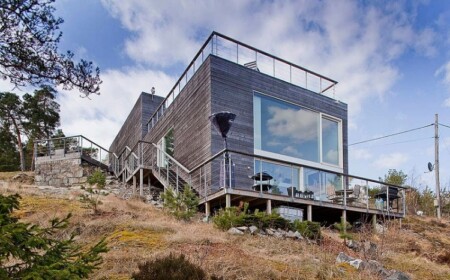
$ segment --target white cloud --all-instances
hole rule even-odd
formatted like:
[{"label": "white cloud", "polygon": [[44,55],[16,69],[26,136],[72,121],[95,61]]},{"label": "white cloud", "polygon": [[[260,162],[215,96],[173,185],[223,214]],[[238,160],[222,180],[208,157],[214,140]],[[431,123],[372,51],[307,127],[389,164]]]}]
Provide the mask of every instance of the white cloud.
[{"label": "white cloud", "polygon": [[191,60],[209,33],[214,29],[225,34],[320,73],[327,75],[340,82],[337,88],[336,97],[349,104],[351,116],[359,113],[363,102],[371,96],[382,97],[393,85],[400,75],[393,62],[408,49],[413,49],[425,55],[433,55],[435,51],[433,44],[435,40],[435,33],[429,27],[419,31],[414,28],[415,10],[408,12],[403,4],[395,3],[366,5],[357,1],[243,1],[239,0],[223,1],[153,1],[133,0],[129,1],[103,0],[103,5],[129,30],[134,32],[134,36],[126,41],[126,53],[137,62],[152,65],[169,66],[175,63],[186,63]]},{"label": "white cloud", "polygon": [[367,160],[372,158],[373,156],[367,149],[355,148],[356,149],[351,149],[349,153],[351,158],[354,160]]},{"label": "white cloud", "polygon": [[[450,92],[450,60],[443,65],[435,72],[435,76],[438,77],[442,77],[442,83],[444,83],[448,88]],[[448,99],[444,100],[444,104],[442,104],[446,107],[450,107],[450,98],[446,98]]]},{"label": "white cloud", "polygon": [[165,95],[174,84],[175,79],[161,72],[154,71],[137,68],[131,68],[122,70],[108,70],[103,72],[101,77],[103,81],[101,88],[102,95],[96,96],[94,95],[89,98],[81,98],[75,91],[69,92],[63,92],[58,96],[58,101],[61,105],[61,126],[66,135],[75,135],[82,134],[106,148],[108,148],[117,133],[134,105],[138,97],[142,91],[149,92],[154,85],[157,95]]},{"label": "white cloud", "polygon": [[396,153],[389,154],[385,154],[381,155],[374,161],[373,165],[378,168],[387,170],[390,169],[398,169],[401,165],[405,163],[409,160],[409,156],[405,154],[396,152]]}]

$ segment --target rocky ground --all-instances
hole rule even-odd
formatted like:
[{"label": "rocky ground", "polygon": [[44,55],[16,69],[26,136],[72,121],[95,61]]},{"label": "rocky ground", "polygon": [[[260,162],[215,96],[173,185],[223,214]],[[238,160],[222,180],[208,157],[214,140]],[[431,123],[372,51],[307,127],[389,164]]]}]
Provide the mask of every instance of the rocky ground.
[{"label": "rocky ground", "polygon": [[92,279],[129,279],[139,262],[167,255],[172,252],[178,254],[183,253],[191,261],[201,266],[209,275],[213,274],[224,279],[450,279],[450,222],[445,219],[441,221],[426,217],[409,217],[402,222],[401,227],[398,221],[389,221],[377,232],[373,232],[364,227],[349,233],[353,240],[344,242],[339,236],[339,232],[331,228],[322,228],[324,238],[322,242],[313,242],[294,232],[284,232],[278,229],[238,228],[225,232],[218,230],[210,223],[203,222],[203,217],[200,213],[191,223],[177,221],[162,210],[160,202],[156,193],[148,191],[143,199],[132,199],[132,188],[125,188],[111,179],[104,194],[99,197],[102,203],[98,214],[94,214],[92,209],[86,207],[79,199],[84,190],[78,188],[56,188],[49,186],[36,187],[30,180],[32,174],[21,175],[0,173],[0,194],[9,194],[17,192],[22,195],[21,208],[15,214],[24,221],[44,225],[52,218],[72,213],[71,225],[60,237],[68,236],[72,233],[78,233],[77,242],[84,246],[91,245],[104,236],[108,242],[109,252],[104,255],[104,262],[101,268],[92,275]]}]

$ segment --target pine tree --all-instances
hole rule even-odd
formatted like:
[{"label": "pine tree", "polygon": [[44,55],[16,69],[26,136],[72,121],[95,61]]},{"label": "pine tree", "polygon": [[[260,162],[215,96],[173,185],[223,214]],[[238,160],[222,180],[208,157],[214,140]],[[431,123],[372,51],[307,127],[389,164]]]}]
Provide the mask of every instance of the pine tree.
[{"label": "pine tree", "polygon": [[80,279],[87,278],[89,274],[101,264],[102,260],[100,254],[107,251],[105,240],[102,240],[86,251],[82,251],[80,247],[74,244],[74,235],[65,240],[58,240],[51,237],[61,230],[67,228],[71,214],[63,219],[52,219],[49,227],[43,228],[39,226],[21,222],[13,215],[13,211],[19,208],[19,201],[20,197],[18,194],[7,196],[0,195],[0,279]]}]

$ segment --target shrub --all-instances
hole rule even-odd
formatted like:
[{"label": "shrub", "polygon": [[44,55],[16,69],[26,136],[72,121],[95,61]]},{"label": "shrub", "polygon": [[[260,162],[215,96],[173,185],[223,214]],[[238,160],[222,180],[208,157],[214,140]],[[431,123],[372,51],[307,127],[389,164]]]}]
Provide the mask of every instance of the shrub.
[{"label": "shrub", "polygon": [[178,219],[188,221],[194,216],[197,211],[199,200],[197,196],[189,185],[185,185],[183,191],[184,192],[177,192],[171,187],[166,188],[165,192],[160,197],[164,200],[164,206],[168,209],[170,213]]},{"label": "shrub", "polygon": [[4,196],[0,194],[0,279],[80,279],[87,278],[92,271],[98,268],[102,261],[100,254],[107,251],[106,244],[104,239],[89,249],[85,251],[75,244],[73,234],[68,240],[62,240],[52,239],[62,230],[67,228],[69,223],[70,213],[65,219],[53,219],[50,226],[45,228],[35,225],[19,222],[17,218],[13,216],[13,211],[19,209],[19,195]]},{"label": "shrub", "polygon": [[230,229],[231,227],[248,226],[254,225],[261,229],[270,228],[275,228],[290,229],[291,227],[290,222],[283,218],[277,213],[267,214],[264,212],[260,212],[257,210],[253,213],[247,213],[247,206],[245,206],[243,211],[236,207],[232,207],[220,210],[214,217],[213,221],[217,228],[224,230]]},{"label": "shrub", "polygon": [[88,194],[81,194],[79,197],[81,202],[85,203],[85,207],[93,210],[95,215],[100,212],[98,208],[102,203],[99,199],[99,195],[106,195],[102,191],[106,184],[106,176],[99,170],[95,170],[91,176],[89,176],[87,181],[90,186],[86,190]]},{"label": "shrub", "polygon": [[346,239],[353,239],[352,235],[347,232],[347,230],[353,229],[350,223],[346,221],[345,221],[343,217],[341,217],[341,222],[339,223],[334,223],[333,226],[335,229],[339,230],[340,234],[340,238],[344,239],[344,243]]},{"label": "shrub", "polygon": [[218,213],[214,216],[213,221],[216,227],[222,230],[227,230],[231,228],[232,227],[236,227],[245,225],[244,220],[244,215],[240,213],[240,209],[236,207],[231,207],[224,209],[220,209]]},{"label": "shrub", "polygon": [[206,274],[203,269],[188,261],[183,254],[176,256],[172,254],[165,257],[149,261],[143,263],[138,265],[139,270],[137,273],[133,273],[132,278],[136,280],[145,280],[149,279],[158,280],[200,280],[207,279]]},{"label": "shrub", "polygon": [[101,171],[100,170],[96,170],[88,177],[87,181],[90,186],[92,186],[97,185],[95,186],[99,189],[104,189],[104,188],[106,184],[106,178],[105,174]]},{"label": "shrub", "polygon": [[293,224],[293,229],[299,231],[302,235],[303,236],[309,239],[316,240],[321,240],[322,237],[320,223],[316,222],[308,221],[300,221],[296,220]]}]

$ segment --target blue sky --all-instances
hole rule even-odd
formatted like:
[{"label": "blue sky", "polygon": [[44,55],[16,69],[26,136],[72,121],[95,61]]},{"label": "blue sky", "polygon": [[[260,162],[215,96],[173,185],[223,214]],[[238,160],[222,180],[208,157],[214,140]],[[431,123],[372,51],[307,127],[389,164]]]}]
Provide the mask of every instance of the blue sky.
[{"label": "blue sky", "polygon": [[[427,1],[240,1],[209,1],[81,0],[77,1],[59,0],[56,4],[57,12],[65,21],[62,27],[63,35],[60,51],[73,50],[77,56],[94,61],[101,69],[103,82],[100,95],[81,99],[78,92],[60,92],[62,127],[66,134],[82,134],[108,147],[141,91],[149,91],[154,86],[158,95],[165,96],[212,30],[217,31],[337,80],[336,98],[349,105],[349,142],[352,143],[422,126],[433,123],[435,113],[439,114],[440,122],[450,126],[450,2],[445,0]],[[415,185],[435,187],[433,173],[425,173],[427,161],[434,161],[434,129],[429,128],[375,142],[352,146],[349,150],[350,173],[375,179],[386,174],[389,168],[399,169],[415,178]],[[441,127],[441,181],[443,186],[450,183],[450,128]],[[0,85],[1,90],[11,90],[11,86],[3,81]]]}]

